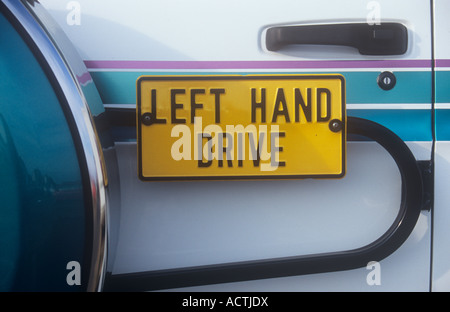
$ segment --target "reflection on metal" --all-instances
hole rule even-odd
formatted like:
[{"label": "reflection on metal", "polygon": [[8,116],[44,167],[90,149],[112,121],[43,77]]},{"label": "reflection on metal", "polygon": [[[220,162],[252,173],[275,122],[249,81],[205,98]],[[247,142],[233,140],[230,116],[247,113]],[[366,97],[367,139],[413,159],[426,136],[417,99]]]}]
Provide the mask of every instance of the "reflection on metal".
[{"label": "reflection on metal", "polygon": [[19,22],[41,53],[43,61],[40,65],[45,68],[54,76],[56,84],[54,87],[61,92],[65,100],[61,104],[66,111],[70,113],[69,119],[73,119],[69,126],[75,127],[74,131],[79,137],[75,139],[79,153],[85,159],[80,159],[85,176],[88,180],[85,187],[85,192],[90,195],[90,205],[86,210],[88,214],[91,240],[86,241],[90,244],[85,251],[91,254],[87,285],[87,291],[98,291],[102,289],[105,272],[107,231],[106,226],[107,200],[104,169],[102,165],[102,159],[101,148],[87,103],[82,93],[79,83],[72,74],[68,64],[53,43],[50,37],[37,21],[32,11],[37,9],[39,2],[31,2],[31,8],[28,3],[12,0],[3,0],[5,5]]}]

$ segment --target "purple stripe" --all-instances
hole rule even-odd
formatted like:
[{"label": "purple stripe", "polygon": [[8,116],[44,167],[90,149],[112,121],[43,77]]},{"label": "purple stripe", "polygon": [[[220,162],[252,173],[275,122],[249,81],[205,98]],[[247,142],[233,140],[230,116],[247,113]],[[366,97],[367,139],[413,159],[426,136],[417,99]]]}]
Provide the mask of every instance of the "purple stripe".
[{"label": "purple stripe", "polygon": [[[93,61],[85,61],[86,67],[90,69],[289,69],[318,69],[341,68],[424,68],[431,67],[431,60],[377,60],[369,61],[365,60],[345,61],[262,61],[111,61],[106,60],[100,61],[91,60]],[[449,62],[450,60],[440,60]]]},{"label": "purple stripe", "polygon": [[76,76],[79,83],[83,86],[84,86],[88,83],[92,81],[91,75],[88,73],[90,72],[86,72],[84,73],[80,76]]},{"label": "purple stripe", "polygon": [[435,60],[435,66],[438,67],[450,67],[450,60],[448,59],[437,59],[439,60]]}]

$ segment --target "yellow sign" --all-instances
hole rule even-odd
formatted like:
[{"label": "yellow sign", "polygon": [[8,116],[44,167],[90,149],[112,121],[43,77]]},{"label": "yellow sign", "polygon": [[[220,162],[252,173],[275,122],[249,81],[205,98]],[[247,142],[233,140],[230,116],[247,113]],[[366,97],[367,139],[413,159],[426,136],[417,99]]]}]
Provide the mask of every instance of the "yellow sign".
[{"label": "yellow sign", "polygon": [[139,177],[143,180],[172,180],[290,178],[339,178],[345,175],[346,138],[345,81],[342,75],[216,75],[194,76],[155,76],[141,76],[137,81],[137,136]]}]

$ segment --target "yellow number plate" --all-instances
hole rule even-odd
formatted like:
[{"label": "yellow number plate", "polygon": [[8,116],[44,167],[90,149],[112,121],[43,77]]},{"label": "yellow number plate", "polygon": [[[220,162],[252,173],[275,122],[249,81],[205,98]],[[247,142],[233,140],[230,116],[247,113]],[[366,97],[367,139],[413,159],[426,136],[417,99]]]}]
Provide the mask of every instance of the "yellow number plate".
[{"label": "yellow number plate", "polygon": [[137,124],[138,170],[140,179],[146,180],[250,179],[269,178],[339,178],[345,175],[346,138],[345,81],[342,75],[209,75],[205,76],[142,76],[137,81]]}]

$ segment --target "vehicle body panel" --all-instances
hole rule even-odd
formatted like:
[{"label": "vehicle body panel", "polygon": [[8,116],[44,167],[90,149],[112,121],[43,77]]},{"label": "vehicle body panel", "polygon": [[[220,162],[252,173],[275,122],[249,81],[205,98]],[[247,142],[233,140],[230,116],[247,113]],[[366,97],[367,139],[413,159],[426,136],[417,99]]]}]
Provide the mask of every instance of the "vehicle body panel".
[{"label": "vehicle body panel", "polygon": [[[109,277],[174,270],[321,254],[342,253],[369,245],[395,226],[403,201],[402,175],[394,160],[384,148],[368,138],[349,134],[347,148],[347,175],[339,180],[297,180],[145,182],[138,179],[135,114],[136,106],[136,83],[142,75],[160,75],[339,74],[345,78],[347,115],[374,121],[390,130],[406,143],[416,160],[431,164],[436,154],[435,210],[429,212],[430,203],[424,204],[416,225],[406,242],[394,253],[381,261],[381,284],[374,285],[369,278],[373,267],[368,261],[367,266],[344,271],[263,279],[175,289],[206,291],[420,291],[448,289],[446,239],[446,195],[445,187],[448,153],[446,127],[448,50],[444,42],[448,26],[442,14],[448,9],[443,1],[339,1],[233,1],[221,2],[176,0],[152,2],[128,1],[125,7],[121,1],[66,1],[42,0],[41,2],[68,36],[85,63],[75,65],[73,72],[90,105],[105,153],[106,166],[111,174],[107,179],[115,190],[115,208],[109,211],[110,234],[107,269]],[[407,52],[402,55],[360,55],[356,49],[340,46],[292,45],[275,52],[266,49],[266,33],[270,27],[281,26],[358,23],[399,22],[408,28]],[[396,78],[396,87],[388,91],[381,89],[376,80],[382,72],[392,72]],[[109,126],[103,126],[103,121],[113,114]]]},{"label": "vehicle body panel", "polygon": [[[336,4],[325,1],[304,2],[238,1],[223,3],[172,1],[144,4],[131,1],[123,11],[113,9],[118,3],[95,1],[79,1],[82,14],[80,25],[67,25],[68,11],[62,2],[42,1],[76,46],[85,62],[107,108],[135,109],[135,85],[138,77],[149,74],[154,75],[284,73],[340,73],[346,78],[347,114],[372,120],[389,128],[407,142],[417,159],[430,160],[432,148],[432,81],[430,4],[422,1],[401,5],[387,1],[379,1],[382,21],[399,21],[409,28],[408,52],[404,55],[386,57],[362,56],[355,50],[343,47],[289,47],[277,52],[270,52],[265,48],[264,35],[267,28],[275,25],[322,24],[365,21],[370,12],[366,2],[352,1]],[[137,179],[135,133],[123,128],[114,131],[121,134],[115,138],[120,171],[122,203],[117,252],[111,274],[127,273],[336,251],[360,247],[382,235],[395,219],[400,201],[399,177],[389,156],[372,142],[350,140],[348,144],[348,174],[343,180],[331,181],[190,182],[144,183]],[[382,289],[426,290],[429,286],[430,226],[429,212],[423,212],[418,227],[409,240],[395,255],[405,269],[383,275]],[[342,282],[322,289],[361,289],[367,286],[366,280],[367,270],[361,269],[355,273],[330,273]],[[390,91],[381,90],[376,82],[381,71],[394,71],[398,84]],[[298,281],[297,289],[309,289],[301,280],[320,281],[324,275],[307,277],[293,277],[271,281],[265,285],[284,288],[282,281]],[[419,256],[410,256],[408,245],[413,245]],[[257,288],[265,283],[250,282],[239,285],[252,285]],[[381,264],[389,272],[390,258]],[[353,274],[360,277],[351,283]],[[415,275],[408,274],[414,266]],[[403,283],[407,277],[412,283]]]},{"label": "vehicle body panel", "polygon": [[450,55],[448,41],[448,36],[450,29],[450,24],[446,15],[450,7],[449,3],[445,1],[436,1],[434,4],[434,47],[435,69],[435,127],[436,135],[435,158],[435,197],[433,219],[433,270],[432,279],[433,291],[448,291],[450,285],[448,264],[450,255],[448,251],[448,239],[449,235],[448,226],[449,219],[448,188],[448,184],[450,141],[450,130],[448,127],[450,119],[449,108],[450,96],[449,91],[450,82],[449,61]]}]

